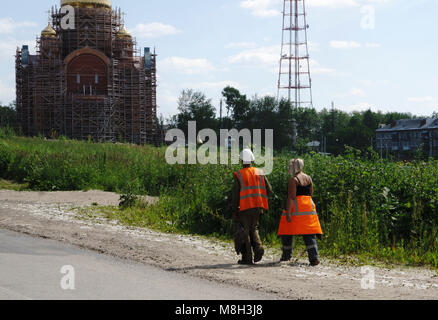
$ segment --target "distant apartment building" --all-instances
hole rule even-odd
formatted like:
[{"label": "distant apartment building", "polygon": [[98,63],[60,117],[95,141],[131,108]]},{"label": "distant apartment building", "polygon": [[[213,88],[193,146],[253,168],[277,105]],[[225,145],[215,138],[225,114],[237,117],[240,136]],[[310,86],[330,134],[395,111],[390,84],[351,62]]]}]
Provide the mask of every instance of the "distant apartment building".
[{"label": "distant apartment building", "polygon": [[425,153],[431,157],[438,157],[438,118],[424,118],[422,119],[399,120],[387,125],[381,127],[380,129],[376,130],[376,146],[378,151],[382,154],[391,154],[406,155],[413,154],[422,145]]}]

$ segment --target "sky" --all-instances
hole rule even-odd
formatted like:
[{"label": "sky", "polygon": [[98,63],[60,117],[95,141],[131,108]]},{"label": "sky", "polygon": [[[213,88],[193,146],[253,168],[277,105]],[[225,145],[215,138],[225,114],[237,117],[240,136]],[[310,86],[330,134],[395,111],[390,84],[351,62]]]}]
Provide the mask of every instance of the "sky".
[{"label": "sky", "polygon": [[[409,112],[416,115],[429,116],[434,112],[438,112],[438,62],[437,22],[438,0],[306,0],[314,106],[318,110],[329,108],[334,101],[336,108],[347,112],[363,110]],[[158,113],[166,118],[177,113],[177,99],[183,89],[193,89],[205,93],[219,112],[219,104],[222,89],[229,85],[235,87],[249,97],[270,95],[276,97],[280,54],[283,0],[169,0],[165,1],[133,0],[112,0],[113,7],[120,7],[126,14],[126,27],[136,39],[139,47],[155,47],[157,54],[158,96]],[[0,15],[0,103],[7,104],[15,99],[15,65],[14,58],[16,47],[26,44],[34,51],[36,37],[47,24],[49,9],[54,5],[59,5],[60,0],[21,0],[19,6],[12,1],[4,1]]]}]

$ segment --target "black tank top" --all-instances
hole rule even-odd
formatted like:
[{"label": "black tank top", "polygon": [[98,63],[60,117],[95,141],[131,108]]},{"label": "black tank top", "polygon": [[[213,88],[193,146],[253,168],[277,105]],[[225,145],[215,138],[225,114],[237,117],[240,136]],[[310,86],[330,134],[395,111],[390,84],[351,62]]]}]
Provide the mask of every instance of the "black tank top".
[{"label": "black tank top", "polygon": [[300,183],[299,179],[297,177],[298,182],[297,185],[297,189],[296,196],[311,196],[311,190],[312,184],[310,184],[306,186],[301,186]]}]

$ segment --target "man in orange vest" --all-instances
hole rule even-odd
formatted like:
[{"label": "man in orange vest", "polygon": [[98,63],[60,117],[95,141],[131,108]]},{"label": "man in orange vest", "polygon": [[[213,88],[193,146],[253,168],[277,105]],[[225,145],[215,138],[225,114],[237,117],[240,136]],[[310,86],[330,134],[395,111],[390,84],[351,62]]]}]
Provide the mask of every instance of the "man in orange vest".
[{"label": "man in orange vest", "polygon": [[[239,260],[239,264],[251,265],[255,262],[261,261],[264,254],[263,246],[258,232],[260,216],[264,214],[269,209],[268,200],[268,196],[272,194],[272,189],[270,184],[263,172],[263,170],[252,167],[252,164],[255,160],[254,154],[248,149],[244,149],[240,157],[243,163],[243,169],[234,173],[233,211],[233,220],[239,226],[242,233],[241,238],[243,242],[239,251],[242,253],[242,260]],[[253,255],[252,251],[254,251],[254,261]]]}]

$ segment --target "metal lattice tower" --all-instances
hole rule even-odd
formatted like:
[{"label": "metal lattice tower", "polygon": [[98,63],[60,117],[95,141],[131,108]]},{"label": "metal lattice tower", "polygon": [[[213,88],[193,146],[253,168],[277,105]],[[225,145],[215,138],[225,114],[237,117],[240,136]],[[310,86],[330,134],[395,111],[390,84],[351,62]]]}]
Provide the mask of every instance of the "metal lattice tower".
[{"label": "metal lattice tower", "polygon": [[305,0],[284,0],[283,9],[283,17],[282,40],[280,66],[278,84],[278,99],[280,96],[280,90],[288,90],[288,100],[294,108],[301,107],[313,107],[312,88],[307,33],[308,26],[306,18]]}]

